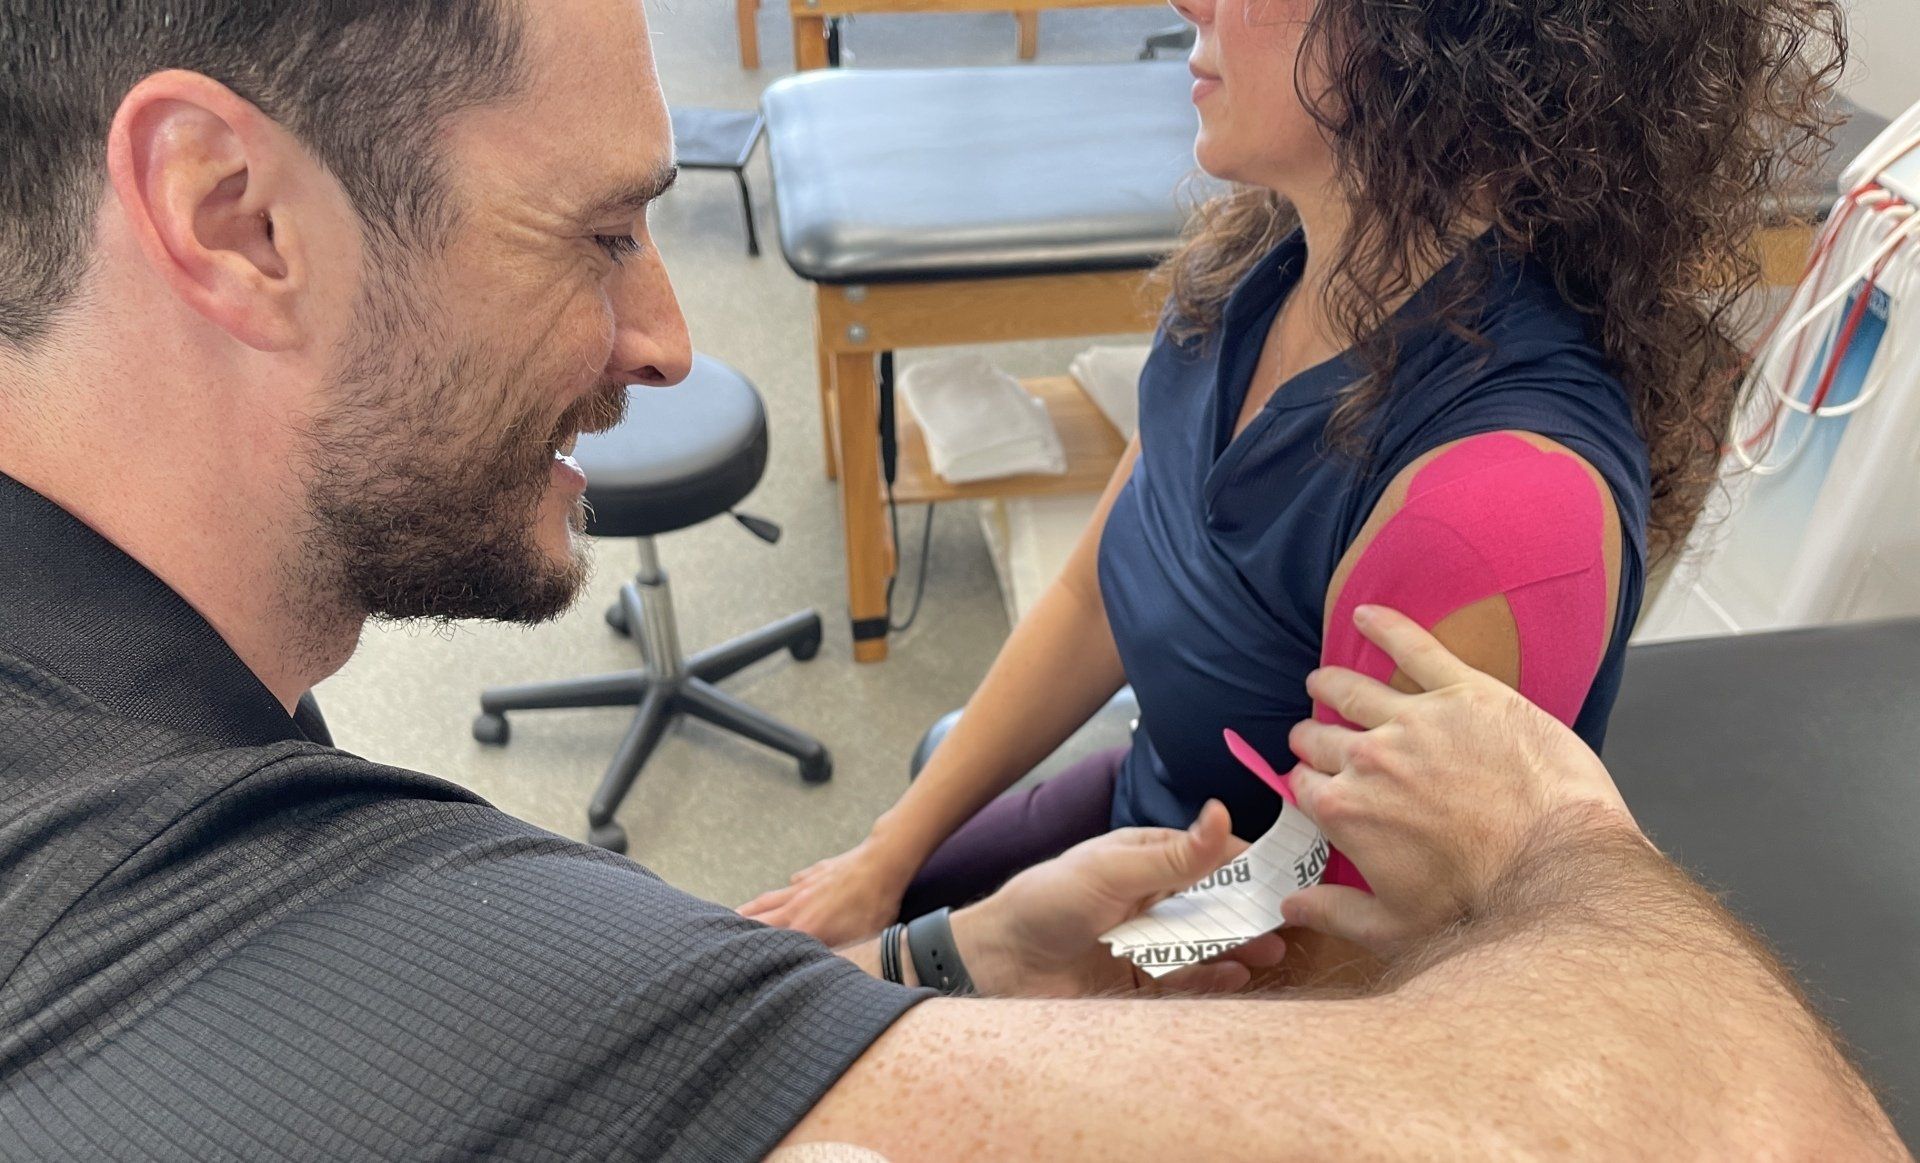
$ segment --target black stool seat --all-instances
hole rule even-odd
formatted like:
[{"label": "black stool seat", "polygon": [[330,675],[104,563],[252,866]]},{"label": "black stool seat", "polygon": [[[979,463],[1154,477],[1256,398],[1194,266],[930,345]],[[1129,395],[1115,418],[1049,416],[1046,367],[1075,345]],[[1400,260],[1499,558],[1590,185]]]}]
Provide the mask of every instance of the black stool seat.
[{"label": "black stool seat", "polygon": [[589,533],[603,537],[648,537],[687,528],[729,511],[753,491],[764,472],[768,454],[768,422],[760,395],[740,373],[716,360],[696,355],[691,376],[673,388],[630,387],[628,420],[609,432],[582,436],[574,454],[588,476]]}]

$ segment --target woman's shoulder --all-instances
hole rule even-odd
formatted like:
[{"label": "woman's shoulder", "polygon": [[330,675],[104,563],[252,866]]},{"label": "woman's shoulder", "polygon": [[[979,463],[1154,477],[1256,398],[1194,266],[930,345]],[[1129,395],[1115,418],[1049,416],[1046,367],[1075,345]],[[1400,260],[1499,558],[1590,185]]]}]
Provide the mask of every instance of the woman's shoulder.
[{"label": "woman's shoulder", "polygon": [[1598,312],[1580,310],[1543,264],[1527,258],[1495,251],[1483,265],[1472,328],[1502,357],[1495,362],[1504,366],[1519,365],[1557,355],[1608,380],[1615,379],[1607,365]]},{"label": "woman's shoulder", "polygon": [[1436,413],[1457,418],[1462,411],[1495,402],[1565,398],[1565,405],[1589,423],[1634,427],[1630,397],[1604,347],[1597,316],[1577,309],[1539,263],[1495,254],[1483,266],[1470,301],[1455,317],[1438,320],[1407,351],[1409,375],[1401,376],[1402,402],[1417,411],[1423,397]]},{"label": "woman's shoulder", "polygon": [[1491,263],[1470,326],[1442,327],[1409,354],[1410,362],[1379,434],[1377,467],[1389,476],[1437,448],[1471,436],[1502,431],[1532,433],[1573,450],[1607,478],[1623,501],[1624,514],[1632,524],[1650,487],[1649,453],[1639,431],[1630,394],[1614,370],[1591,320],[1573,307],[1538,264],[1510,260]]}]

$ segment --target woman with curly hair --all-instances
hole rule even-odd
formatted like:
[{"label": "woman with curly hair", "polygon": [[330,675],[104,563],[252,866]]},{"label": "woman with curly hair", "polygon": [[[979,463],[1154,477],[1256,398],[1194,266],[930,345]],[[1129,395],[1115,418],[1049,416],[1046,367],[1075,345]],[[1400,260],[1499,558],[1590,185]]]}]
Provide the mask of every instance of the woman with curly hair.
[{"label": "woman with curly hair", "polygon": [[[1201,210],[1192,236],[1163,270],[1169,305],[1140,386],[1140,432],[1063,574],[1015,630],[963,716],[908,792],[855,849],[809,868],[742,911],[837,943],[872,934],[896,917],[981,897],[1013,873],[1112,826],[1187,826],[1210,798],[1225,802],[1240,836],[1259,837],[1280,812],[1280,797],[1235,758],[1233,731],[1264,756],[1286,755],[1292,731],[1315,731],[1308,675],[1324,662],[1380,671],[1350,626],[1357,606],[1376,602],[1416,612],[1458,654],[1518,688],[1600,745],[1650,567],[1681,546],[1712,485],[1744,360],[1731,313],[1760,277],[1754,241],[1768,202],[1824,138],[1825,97],[1844,57],[1843,13],[1828,0],[1174,0],[1199,33],[1192,58],[1200,166],[1231,188]],[[1130,681],[1142,707],[1131,747],[1090,759],[1024,793],[1001,795]],[[1332,881],[1364,884],[1335,857]]]}]

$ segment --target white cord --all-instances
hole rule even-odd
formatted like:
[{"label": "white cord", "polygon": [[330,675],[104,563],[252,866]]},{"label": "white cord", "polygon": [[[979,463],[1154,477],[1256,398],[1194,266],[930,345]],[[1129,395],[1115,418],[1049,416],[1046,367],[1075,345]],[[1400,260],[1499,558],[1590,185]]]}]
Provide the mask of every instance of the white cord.
[{"label": "white cord", "polygon": [[[1909,238],[1920,233],[1920,217],[1909,210],[1902,216],[1906,219],[1900,228],[1887,237],[1869,256],[1856,267],[1828,294],[1790,326],[1779,332],[1775,338],[1775,344],[1783,344],[1819,321],[1848,298],[1882,261],[1892,254]],[[1783,395],[1782,399],[1792,405],[1791,396]]]},{"label": "white cord", "polygon": [[[1847,267],[1847,273],[1827,292],[1828,278],[1817,276],[1807,281],[1808,294],[1824,294],[1820,302],[1775,336],[1752,373],[1743,414],[1763,425],[1764,439],[1744,436],[1733,443],[1731,451],[1744,468],[1758,475],[1774,475],[1791,467],[1810,442],[1817,422],[1843,417],[1870,405],[1904,371],[1914,367],[1914,328],[1900,326],[1898,320],[1889,318],[1858,394],[1842,403],[1812,403],[1819,379],[1810,372],[1846,355],[1836,350],[1847,314],[1858,308],[1845,301],[1865,288],[1863,281],[1908,239],[1920,234],[1920,217],[1904,206],[1896,228],[1876,243],[1872,235],[1890,221],[1883,216],[1864,221],[1836,246],[1831,268]],[[1903,254],[1886,264],[1875,284],[1895,304],[1911,306],[1920,294],[1920,261]],[[1825,332],[1812,367],[1803,366],[1793,341],[1817,322]],[[1798,439],[1782,449],[1782,440],[1789,426],[1798,430]],[[1863,260],[1855,257],[1864,246],[1872,249]],[[1805,417],[1804,423],[1791,424],[1790,416]],[[1758,440],[1762,445],[1757,454],[1748,446]]]},{"label": "white cord", "polygon": [[[1845,356],[1835,350],[1848,313],[1858,308],[1848,300],[1863,290],[1865,280],[1879,269],[1877,284],[1895,308],[1915,309],[1920,290],[1920,258],[1900,250],[1907,241],[1920,235],[1920,209],[1906,204],[1884,190],[1873,189],[1887,166],[1920,148],[1920,104],[1901,117],[1856,159],[1844,177],[1852,210],[1834,214],[1819,237],[1824,258],[1791,295],[1781,323],[1757,355],[1738,409],[1756,435],[1735,437],[1730,451],[1746,470],[1762,476],[1780,473],[1796,462],[1820,420],[1847,416],[1871,404],[1891,382],[1920,383],[1920,322],[1909,328],[1890,316],[1858,394],[1843,403],[1812,405],[1817,381],[1801,359],[1814,328],[1822,330],[1824,341],[1812,347],[1820,363]],[[1793,415],[1805,418],[1797,441],[1780,456],[1781,435]],[[1847,272],[1836,280],[1830,272]]]}]

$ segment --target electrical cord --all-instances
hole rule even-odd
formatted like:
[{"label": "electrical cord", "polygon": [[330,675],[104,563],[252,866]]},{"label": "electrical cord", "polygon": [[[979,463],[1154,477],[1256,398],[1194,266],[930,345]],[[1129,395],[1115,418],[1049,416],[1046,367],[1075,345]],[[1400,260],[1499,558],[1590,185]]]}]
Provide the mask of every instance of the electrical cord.
[{"label": "electrical cord", "polygon": [[[1846,175],[1850,189],[1824,227],[1799,285],[1763,337],[1750,370],[1738,414],[1748,418],[1750,434],[1731,441],[1726,451],[1750,473],[1769,476],[1789,469],[1808,445],[1819,421],[1847,416],[1871,404],[1889,384],[1905,376],[1920,382],[1914,329],[1887,323],[1855,395],[1838,403],[1828,402],[1877,294],[1897,308],[1920,302],[1920,261],[1908,244],[1920,235],[1920,210],[1879,185],[1885,169],[1920,147],[1920,107],[1916,107],[1863,153]],[[1798,438],[1783,448],[1787,428],[1798,428]],[[1818,365],[1807,366],[1810,346]],[[1793,415],[1804,418],[1799,424],[1787,423]]]},{"label": "electrical cord", "polygon": [[[888,581],[886,603],[890,634],[905,634],[915,625],[922,609],[930,567],[930,553],[936,504],[928,503],[924,520],[920,562],[914,595],[907,617],[900,623],[893,623],[895,586],[898,579],[898,569]],[[886,489],[889,514],[896,551],[901,542],[899,513],[890,482]]]},{"label": "electrical cord", "polygon": [[[1817,421],[1846,416],[1871,404],[1892,378],[1892,368],[1904,365],[1904,337],[1883,328],[1880,345],[1855,396],[1839,404],[1828,403],[1840,372],[1852,354],[1854,340],[1883,284],[1903,303],[1913,294],[1913,263],[1902,263],[1889,278],[1889,267],[1909,239],[1920,233],[1920,219],[1911,219],[1878,243],[1863,265],[1852,266],[1834,289],[1777,339],[1779,343],[1805,336],[1812,323],[1820,322],[1822,368],[1806,368],[1797,349],[1781,368],[1779,358],[1763,358],[1754,377],[1749,415],[1762,400],[1768,405],[1766,420],[1752,437],[1736,442],[1732,451],[1745,468],[1760,475],[1774,475],[1792,466],[1809,443]],[[1781,450],[1787,417],[1796,415],[1806,419],[1797,426],[1800,438]],[[1841,309],[1849,295],[1853,301]]]},{"label": "electrical cord", "polygon": [[[1753,402],[1769,404],[1767,419],[1755,435],[1735,443],[1732,451],[1745,468],[1761,475],[1777,474],[1791,466],[1809,442],[1814,422],[1849,415],[1871,404],[1910,361],[1912,341],[1905,328],[1883,328],[1880,346],[1855,397],[1834,405],[1828,399],[1878,289],[1885,287],[1892,302],[1911,303],[1920,288],[1920,266],[1911,261],[1895,263],[1910,240],[1920,234],[1920,217],[1903,205],[1886,211],[1898,225],[1883,238],[1873,239],[1871,229],[1846,246],[1847,274],[1828,290],[1824,278],[1810,285],[1820,301],[1775,338],[1774,349],[1761,358],[1752,382]],[[1783,362],[1781,349],[1788,339],[1800,340],[1817,330],[1824,337],[1821,348],[1824,367],[1817,376],[1803,364],[1801,342]],[[1790,415],[1805,417],[1798,441],[1781,451],[1782,422]],[[1861,249],[1871,250],[1863,262],[1851,262]],[[1849,295],[1854,301],[1842,309]]]},{"label": "electrical cord", "polygon": [[[901,544],[899,512],[894,490],[899,460],[895,353],[889,350],[879,355],[879,434],[883,481],[894,547],[897,555]],[[923,531],[920,566],[912,604],[905,622],[893,623],[895,589],[899,572],[897,567],[887,583],[886,600],[887,629],[890,634],[905,634],[917,622],[925,596],[930,564],[932,529],[936,505],[928,502]]]}]

